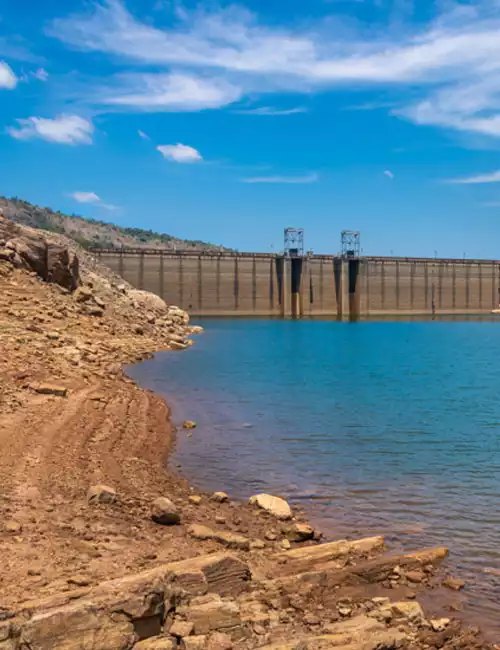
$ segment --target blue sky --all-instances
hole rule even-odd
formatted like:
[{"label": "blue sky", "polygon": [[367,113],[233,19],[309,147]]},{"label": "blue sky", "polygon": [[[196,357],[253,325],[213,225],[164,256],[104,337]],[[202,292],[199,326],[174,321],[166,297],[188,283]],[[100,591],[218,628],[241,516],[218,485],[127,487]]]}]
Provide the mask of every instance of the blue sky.
[{"label": "blue sky", "polygon": [[381,254],[500,258],[500,4],[493,2],[458,3],[447,0],[247,0],[243,3],[160,0],[44,0],[3,0],[0,10],[0,193],[86,216],[163,231],[182,237],[203,239],[245,250],[281,250],[284,226],[304,227],[307,248],[326,253],[338,252],[341,229],[360,229],[364,254]]}]

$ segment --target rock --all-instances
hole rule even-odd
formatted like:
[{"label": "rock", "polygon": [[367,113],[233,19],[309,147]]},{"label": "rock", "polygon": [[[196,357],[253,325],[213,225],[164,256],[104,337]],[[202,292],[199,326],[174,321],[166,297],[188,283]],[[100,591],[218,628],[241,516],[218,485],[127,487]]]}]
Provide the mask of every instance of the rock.
[{"label": "rock", "polygon": [[193,505],[198,505],[201,503],[202,499],[202,497],[197,495],[190,495],[188,499],[190,503],[195,504]]},{"label": "rock", "polygon": [[287,539],[283,539],[281,542],[281,547],[285,550],[290,550],[291,546],[290,541]]},{"label": "rock", "polygon": [[363,538],[351,541],[345,540],[341,540],[327,543],[315,546],[310,546],[293,549],[282,556],[290,566],[290,571],[298,573],[304,571],[312,569],[319,565],[341,558],[351,555],[361,555],[384,548],[384,537],[374,537],[372,538]]},{"label": "rock", "polygon": [[458,591],[462,590],[465,586],[465,582],[459,579],[449,576],[443,580],[442,585],[452,590]]},{"label": "rock", "polygon": [[47,247],[47,281],[63,287],[70,291],[75,291],[80,283],[79,267],[79,260],[76,254],[65,246],[49,243]]},{"label": "rock", "polygon": [[226,524],[226,518],[222,516],[216,516],[215,518],[215,522],[220,525],[222,525]]},{"label": "rock", "polygon": [[177,647],[176,641],[168,637],[164,636],[156,636],[158,637],[153,637],[140,641],[133,646],[134,650],[175,650]]},{"label": "rock", "polygon": [[250,549],[253,550],[261,550],[265,548],[265,542],[262,540],[258,540],[258,539],[250,542]]},{"label": "rock", "polygon": [[308,625],[314,626],[318,625],[322,622],[321,621],[320,617],[312,613],[306,613],[303,619],[304,623]]},{"label": "rock", "polygon": [[86,310],[86,314],[90,316],[101,317],[104,315],[104,311],[102,308],[95,306],[89,306]]},{"label": "rock", "polygon": [[250,550],[250,543],[248,539],[242,536],[226,531],[219,531],[213,530],[206,526],[198,524],[193,524],[188,529],[188,534],[196,539],[205,540],[213,540],[225,545],[226,547],[242,550]]},{"label": "rock", "polygon": [[168,344],[171,350],[176,350],[178,351],[187,349],[188,346],[184,343],[180,343],[176,341],[169,341],[169,343]]},{"label": "rock", "polygon": [[179,620],[175,620],[170,628],[169,633],[171,635],[179,638],[183,638],[189,636],[193,631],[194,626],[192,622],[185,621]]},{"label": "rock", "polygon": [[343,617],[347,617],[351,616],[352,612],[353,612],[352,607],[345,605],[340,605],[337,610],[339,614]]},{"label": "rock", "polygon": [[431,619],[430,622],[431,627],[434,632],[440,632],[444,631],[449,624],[451,619],[447,618],[442,618],[440,619]]},{"label": "rock", "polygon": [[371,599],[371,602],[377,606],[381,606],[388,605],[390,602],[390,598],[386,597],[375,597]]},{"label": "rock", "polygon": [[308,524],[300,523],[296,523],[284,531],[289,541],[294,542],[304,542],[314,538],[314,528]]},{"label": "rock", "polygon": [[203,332],[204,330],[204,328],[200,326],[191,326],[189,329],[189,330],[191,334],[199,334]]},{"label": "rock", "polygon": [[424,613],[419,603],[415,601],[402,601],[400,602],[392,603],[391,607],[395,618],[404,618],[410,621],[415,622],[422,622],[424,619]]},{"label": "rock", "polygon": [[278,497],[266,494],[259,494],[251,497],[249,503],[258,507],[268,512],[279,519],[291,519],[292,513],[290,506],[286,501]]},{"label": "rock", "polygon": [[164,300],[155,294],[146,291],[134,289],[129,289],[127,293],[129,297],[137,306],[144,313],[151,311],[154,313],[163,313],[167,312],[167,306]]},{"label": "rock", "polygon": [[187,420],[183,422],[182,428],[185,429],[192,429],[196,428],[197,425],[196,422],[189,420]]},{"label": "rock", "polygon": [[235,627],[241,623],[240,613],[238,605],[233,601],[224,600],[217,598],[200,604],[190,604],[186,606],[181,606],[177,608],[177,612],[187,620],[191,621],[194,625],[194,633],[197,635],[203,635],[213,631]]},{"label": "rock", "polygon": [[422,583],[425,579],[425,574],[421,571],[415,570],[417,571],[410,571],[405,574],[406,579],[410,582],[413,583],[417,584]]},{"label": "rock", "polygon": [[91,289],[85,286],[79,286],[75,291],[73,295],[76,301],[80,303],[91,301],[93,297],[93,293]]},{"label": "rock", "polygon": [[158,497],[153,503],[151,517],[155,523],[163,525],[176,525],[180,523],[180,516],[176,506],[167,497]]},{"label": "rock", "polygon": [[116,492],[113,488],[105,485],[95,485],[90,487],[87,493],[87,502],[89,505],[104,504],[111,504],[115,502],[117,497]]},{"label": "rock", "polygon": [[22,531],[22,525],[18,522],[14,520],[10,520],[5,523],[4,527],[6,532],[12,534],[19,535]]},{"label": "rock", "polygon": [[197,636],[191,636],[184,639],[184,650],[206,650],[207,637],[204,635],[199,635]]},{"label": "rock", "polygon": [[69,390],[65,387],[53,384],[40,383],[42,384],[30,384],[29,388],[37,393],[47,395],[52,395],[60,397],[66,397]]},{"label": "rock", "polygon": [[210,636],[207,647],[207,650],[233,650],[233,644],[230,636],[228,634],[217,632]]},{"label": "rock", "polygon": [[265,531],[264,536],[266,540],[271,541],[276,541],[278,537],[278,536],[275,531],[271,530],[267,530],[269,531]]},{"label": "rock", "polygon": [[229,501],[229,496],[224,492],[215,492],[211,495],[210,499],[213,501],[220,503],[224,503]]}]

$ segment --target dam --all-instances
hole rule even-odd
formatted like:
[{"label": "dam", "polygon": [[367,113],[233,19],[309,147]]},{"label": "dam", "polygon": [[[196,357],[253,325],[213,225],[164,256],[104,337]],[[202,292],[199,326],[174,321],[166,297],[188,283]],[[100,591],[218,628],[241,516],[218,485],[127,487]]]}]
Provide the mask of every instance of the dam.
[{"label": "dam", "polygon": [[323,317],[343,319],[401,316],[478,315],[488,313],[499,306],[500,260],[346,256],[184,251],[125,249],[93,249],[91,254],[135,287],[156,293],[169,304],[174,304],[196,316],[257,316],[289,318]]}]

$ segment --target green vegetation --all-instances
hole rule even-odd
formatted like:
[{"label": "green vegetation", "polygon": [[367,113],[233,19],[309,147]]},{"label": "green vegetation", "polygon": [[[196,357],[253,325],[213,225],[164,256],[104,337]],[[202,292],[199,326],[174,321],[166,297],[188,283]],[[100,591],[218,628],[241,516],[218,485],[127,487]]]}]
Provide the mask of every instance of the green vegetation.
[{"label": "green vegetation", "polygon": [[8,218],[21,224],[68,236],[85,248],[121,248],[148,247],[161,249],[184,248],[199,250],[230,250],[223,247],[197,240],[184,240],[176,238],[171,235],[134,227],[124,227],[91,218],[86,218],[76,214],[67,215],[59,211],[34,205],[17,197],[8,198],[0,197],[0,212]]}]

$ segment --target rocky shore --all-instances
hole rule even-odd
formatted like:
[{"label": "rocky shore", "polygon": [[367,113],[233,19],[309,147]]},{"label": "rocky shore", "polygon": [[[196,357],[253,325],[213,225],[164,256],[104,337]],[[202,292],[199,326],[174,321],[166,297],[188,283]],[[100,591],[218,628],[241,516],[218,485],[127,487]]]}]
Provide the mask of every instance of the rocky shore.
[{"label": "rocky shore", "polygon": [[293,650],[492,649],[475,629],[465,629],[449,610],[423,611],[418,599],[429,590],[463,587],[446,573],[447,548],[422,549],[403,554],[390,552],[382,537],[327,542],[279,497],[255,495],[245,504],[234,504],[225,493],[203,494],[164,470],[174,438],[168,407],[159,396],[141,389],[123,374],[122,365],[138,361],[159,350],[183,351],[200,329],[190,326],[188,315],[151,294],[134,289],[65,238],[14,225],[0,216],[0,543],[3,554],[0,569],[0,650]]}]

